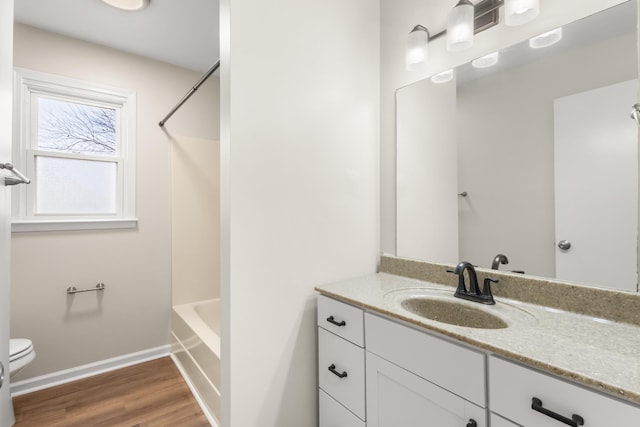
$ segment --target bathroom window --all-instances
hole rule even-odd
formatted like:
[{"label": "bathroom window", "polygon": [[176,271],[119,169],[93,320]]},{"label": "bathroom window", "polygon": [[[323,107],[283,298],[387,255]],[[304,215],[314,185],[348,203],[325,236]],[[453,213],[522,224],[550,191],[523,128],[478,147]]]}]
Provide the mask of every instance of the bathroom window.
[{"label": "bathroom window", "polygon": [[134,92],[104,86],[59,76],[16,68],[15,78],[14,137],[14,165],[31,179],[31,184],[16,187],[13,196],[13,216],[12,231],[67,230],[86,229],[127,228],[136,226],[135,207],[135,123],[136,101]]}]

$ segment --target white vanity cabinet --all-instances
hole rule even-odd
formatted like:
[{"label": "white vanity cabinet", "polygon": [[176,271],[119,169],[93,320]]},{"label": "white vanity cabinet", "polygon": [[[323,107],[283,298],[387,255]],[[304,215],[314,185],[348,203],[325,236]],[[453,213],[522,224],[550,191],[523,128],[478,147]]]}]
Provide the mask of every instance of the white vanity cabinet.
[{"label": "white vanity cabinet", "polygon": [[390,319],[324,296],[318,296],[319,385],[319,427],[563,427],[569,425],[589,427],[640,426],[640,407],[597,392],[555,376],[512,362],[482,350],[476,350],[402,322]]},{"label": "white vanity cabinet", "polygon": [[324,296],[318,296],[318,308],[317,315],[319,352],[318,357],[319,405],[319,427],[365,427],[365,362],[363,316],[363,310]]},{"label": "white vanity cabinet", "polygon": [[[560,427],[571,425],[590,427],[635,426],[640,425],[640,408],[548,375],[491,355],[489,365],[489,387],[491,411],[520,425],[528,427]],[[579,424],[581,418],[584,424]]]},{"label": "white vanity cabinet", "polygon": [[522,427],[519,425],[511,422],[491,412],[490,417],[490,426],[493,427]]},{"label": "white vanity cabinet", "polygon": [[485,356],[481,353],[470,350],[411,328],[377,316],[365,313],[367,417],[367,427],[486,427],[485,390]]}]

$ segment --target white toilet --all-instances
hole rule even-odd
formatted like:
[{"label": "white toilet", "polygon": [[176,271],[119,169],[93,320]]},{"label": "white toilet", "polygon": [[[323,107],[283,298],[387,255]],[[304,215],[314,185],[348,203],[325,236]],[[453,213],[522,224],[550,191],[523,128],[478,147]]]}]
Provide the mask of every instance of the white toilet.
[{"label": "white toilet", "polygon": [[10,339],[10,380],[27,365],[32,362],[35,357],[35,351],[32,342],[28,339],[19,338],[17,339]]}]

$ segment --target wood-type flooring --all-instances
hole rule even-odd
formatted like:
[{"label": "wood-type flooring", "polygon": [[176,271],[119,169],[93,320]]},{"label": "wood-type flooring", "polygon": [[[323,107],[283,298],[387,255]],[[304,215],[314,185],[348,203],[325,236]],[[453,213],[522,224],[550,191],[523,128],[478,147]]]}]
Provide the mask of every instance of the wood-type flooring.
[{"label": "wood-type flooring", "polygon": [[210,425],[173,362],[168,356],[150,361],[16,397],[13,399],[16,418],[15,427],[109,427],[113,426],[134,427],[153,426],[206,427]]}]

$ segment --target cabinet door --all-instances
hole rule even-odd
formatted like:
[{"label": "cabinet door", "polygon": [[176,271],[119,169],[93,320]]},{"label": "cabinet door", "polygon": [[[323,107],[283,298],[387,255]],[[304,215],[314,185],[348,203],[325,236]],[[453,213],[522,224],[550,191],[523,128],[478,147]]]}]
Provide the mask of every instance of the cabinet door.
[{"label": "cabinet door", "polygon": [[366,350],[403,368],[481,407],[486,407],[485,355],[429,334],[378,316],[366,313],[365,320]]},{"label": "cabinet door", "polygon": [[492,413],[491,415],[490,413],[490,426],[493,427],[522,427],[518,424],[512,423],[512,422],[505,419],[497,415]]},{"label": "cabinet door", "polygon": [[479,407],[373,354],[366,351],[367,427],[461,427],[474,426],[472,419],[477,427],[486,427],[486,411]]}]

